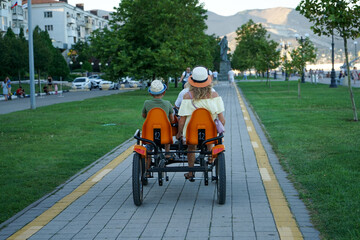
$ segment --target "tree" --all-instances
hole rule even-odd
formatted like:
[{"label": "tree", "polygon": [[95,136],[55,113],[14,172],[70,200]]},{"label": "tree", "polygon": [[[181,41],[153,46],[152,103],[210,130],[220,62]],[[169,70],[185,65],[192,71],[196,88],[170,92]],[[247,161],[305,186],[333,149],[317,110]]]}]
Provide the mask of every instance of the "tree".
[{"label": "tree", "polygon": [[[300,39],[296,40],[298,41],[299,47],[297,48],[292,50],[290,54],[291,58],[292,59],[290,63],[292,66],[294,71],[301,72],[302,76],[304,74],[304,70],[307,62],[311,63],[315,63],[316,57],[316,49],[314,45],[311,40],[307,37],[306,38],[302,40]],[[301,82],[299,79],[298,86],[298,98],[302,97],[301,96],[301,88],[300,84]]]},{"label": "tree", "polygon": [[166,79],[170,76],[173,76],[184,70],[188,66],[203,65],[209,67],[213,65],[211,45],[209,43],[209,39],[204,32],[206,28],[205,20],[206,18],[206,10],[200,5],[198,0],[122,0],[113,15],[113,19],[110,24],[112,29],[112,33],[106,33],[113,37],[112,39],[107,38],[112,43],[111,50],[111,67],[113,72],[119,72],[145,79],[153,79],[160,77]]},{"label": "tree", "polygon": [[350,71],[349,65],[347,41],[349,38],[353,39],[359,37],[360,29],[360,11],[359,0],[302,0],[296,8],[297,12],[298,11],[312,22],[315,24],[312,27],[313,32],[318,35],[330,36],[334,33],[334,29],[342,38],[344,43],[346,62],[348,77],[348,87],[353,110],[354,121],[358,121],[357,112],[354,97],[351,86]]},{"label": "tree", "polygon": [[259,49],[258,53],[256,57],[257,61],[256,62],[256,68],[261,71],[266,71],[267,73],[267,85],[268,83],[270,88],[271,88],[271,84],[269,76],[269,70],[277,68],[280,64],[280,51],[277,50],[279,44],[275,41],[264,38],[258,41]]},{"label": "tree", "polygon": [[50,37],[49,37],[47,31],[45,35],[42,30],[37,26],[36,26],[33,33],[34,55],[34,68],[37,70],[38,74],[38,78],[39,92],[41,92],[40,83],[41,73],[49,70],[50,65],[52,58],[51,54],[52,54],[50,47],[51,43]]},{"label": "tree", "polygon": [[254,68],[258,71],[263,72],[268,71],[269,67],[271,69],[275,68],[279,65],[280,55],[277,49],[278,44],[270,39],[270,35],[267,34],[267,30],[260,24],[256,24],[251,18],[249,21],[237,29],[237,46],[232,57],[232,66],[242,71],[249,69]]}]

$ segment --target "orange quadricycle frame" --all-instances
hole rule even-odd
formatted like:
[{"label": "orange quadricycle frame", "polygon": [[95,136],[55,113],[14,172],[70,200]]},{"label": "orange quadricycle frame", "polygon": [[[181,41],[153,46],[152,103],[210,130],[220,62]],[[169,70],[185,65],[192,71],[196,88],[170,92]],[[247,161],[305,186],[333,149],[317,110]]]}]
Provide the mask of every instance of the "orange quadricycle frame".
[{"label": "orange quadricycle frame", "polygon": [[[164,180],[168,181],[170,177],[166,176],[168,172],[201,172],[204,178],[194,178],[196,179],[203,180],[205,185],[209,185],[209,180],[215,182],[217,191],[217,200],[219,204],[225,204],[226,191],[225,146],[222,144],[223,134],[218,134],[215,124],[211,115],[208,110],[201,108],[196,109],[190,117],[186,132],[186,140],[184,145],[182,139],[177,139],[175,143],[173,139],[177,132],[177,121],[170,123],[167,115],[163,109],[159,108],[153,108],[148,114],[141,131],[137,130],[134,137],[138,141],[134,148],[133,171],[132,183],[133,187],[133,196],[135,205],[141,205],[143,201],[143,188],[157,173],[157,181],[161,187]],[[194,153],[196,157],[195,165],[192,167],[187,166],[187,154]],[[188,151],[188,145],[193,145],[197,146],[195,151]],[[164,150],[166,144],[170,144],[170,151]]]}]

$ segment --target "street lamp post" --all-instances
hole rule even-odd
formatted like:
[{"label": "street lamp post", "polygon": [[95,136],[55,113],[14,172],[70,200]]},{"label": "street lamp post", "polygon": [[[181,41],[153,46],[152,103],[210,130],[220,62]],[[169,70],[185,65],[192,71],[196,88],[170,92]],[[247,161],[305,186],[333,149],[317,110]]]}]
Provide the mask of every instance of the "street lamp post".
[{"label": "street lamp post", "polygon": [[[304,41],[310,36],[307,34],[305,34],[305,38],[302,37],[304,36],[300,36],[300,40],[299,37],[299,36],[297,33],[296,36],[295,36],[297,40],[299,39],[301,44],[301,53],[303,61],[304,59],[304,44],[303,46]],[[301,70],[302,72],[301,79],[301,83],[305,83],[305,63],[304,61],[304,65],[303,65]]]},{"label": "street lamp post", "polygon": [[[285,53],[285,65],[287,65],[287,49],[290,47],[291,43],[289,42],[287,43],[282,43],[280,44],[283,49],[284,47]],[[286,67],[285,69],[285,81],[289,80],[288,79],[288,75]]]},{"label": "street lamp post", "polygon": [[98,63],[100,74],[101,72],[101,65],[102,65],[100,61],[99,64]]},{"label": "street lamp post", "polygon": [[333,47],[331,47],[332,53],[332,63],[331,78],[331,83],[329,87],[332,88],[337,88],[337,86],[335,78],[334,60],[335,59],[334,54],[334,35],[332,30],[332,42],[331,46]]},{"label": "street lamp post", "polygon": [[92,70],[91,76],[92,74],[93,76],[94,68],[94,62],[91,62]]},{"label": "street lamp post", "polygon": [[71,61],[69,62],[70,68],[70,72],[72,72],[72,66],[73,62]]}]

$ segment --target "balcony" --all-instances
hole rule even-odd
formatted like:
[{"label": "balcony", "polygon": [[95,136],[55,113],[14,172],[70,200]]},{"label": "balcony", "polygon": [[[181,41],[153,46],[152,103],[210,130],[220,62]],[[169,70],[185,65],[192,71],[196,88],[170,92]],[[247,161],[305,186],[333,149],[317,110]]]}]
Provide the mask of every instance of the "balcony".
[{"label": "balcony", "polygon": [[16,21],[23,21],[24,20],[24,16],[19,14],[13,14],[12,17],[13,20]]},{"label": "balcony", "polygon": [[67,31],[68,37],[76,37],[77,35],[77,31],[72,29],[68,29]]},{"label": "balcony", "polygon": [[85,28],[90,29],[92,29],[92,25],[93,27],[92,23],[86,23],[85,26]]},{"label": "balcony", "polygon": [[78,19],[80,20],[76,20],[76,24],[79,26],[85,26],[85,22],[86,21],[82,20]]},{"label": "balcony", "polygon": [[9,14],[8,10],[6,9],[0,9],[0,16],[5,16],[6,18]]},{"label": "balcony", "polygon": [[67,18],[67,23],[70,24],[76,24],[76,20],[73,18]]}]

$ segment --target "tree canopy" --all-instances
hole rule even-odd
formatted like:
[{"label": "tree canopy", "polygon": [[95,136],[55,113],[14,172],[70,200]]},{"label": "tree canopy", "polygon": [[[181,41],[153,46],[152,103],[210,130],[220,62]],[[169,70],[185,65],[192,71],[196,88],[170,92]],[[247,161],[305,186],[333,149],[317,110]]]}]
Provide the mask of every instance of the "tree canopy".
[{"label": "tree canopy", "polygon": [[113,20],[110,22],[111,30],[106,30],[102,32],[96,31],[91,39],[93,48],[95,49],[96,55],[102,61],[109,62],[109,67],[108,72],[115,77],[119,77],[123,75],[129,75],[145,79],[153,79],[159,77],[166,79],[170,76],[175,76],[189,66],[203,65],[210,68],[214,67],[214,50],[217,46],[215,37],[206,35],[204,31],[207,27],[205,23],[206,15],[206,11],[198,0],[122,0],[113,15]]},{"label": "tree canopy", "polygon": [[[314,25],[311,27],[314,33],[320,36],[323,35],[330,36],[334,34],[334,30],[343,38],[347,70],[348,73],[350,72],[349,65],[347,41],[350,38],[354,39],[360,36],[360,0],[302,0],[295,9],[311,21]],[[351,86],[350,74],[348,74],[348,79],[349,92],[353,110],[354,120],[358,121],[356,106]]]},{"label": "tree canopy", "polygon": [[242,71],[249,69],[254,68],[258,71],[263,72],[278,67],[280,63],[280,54],[278,50],[277,52],[278,43],[272,40],[270,40],[270,36],[267,34],[267,30],[260,24],[256,24],[251,18],[249,21],[238,28],[236,32],[237,34],[237,46],[232,57],[232,66]]}]

